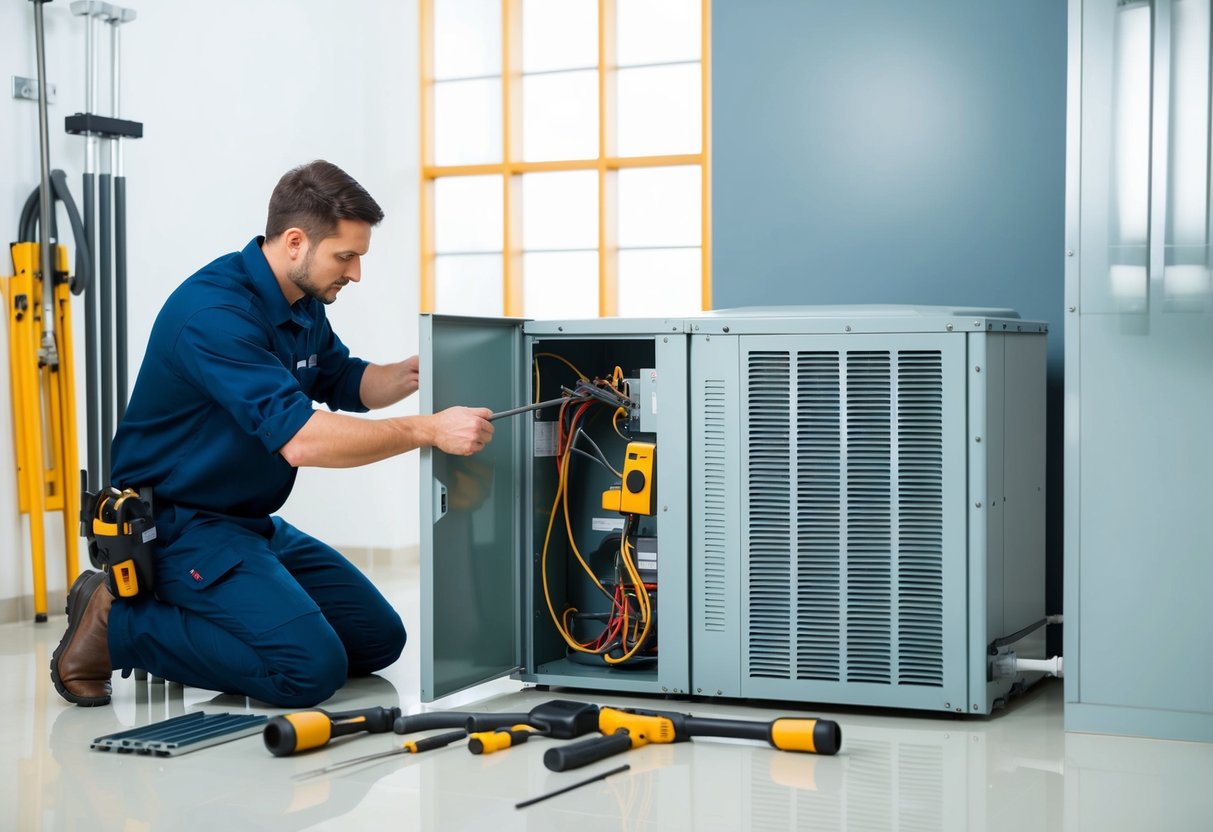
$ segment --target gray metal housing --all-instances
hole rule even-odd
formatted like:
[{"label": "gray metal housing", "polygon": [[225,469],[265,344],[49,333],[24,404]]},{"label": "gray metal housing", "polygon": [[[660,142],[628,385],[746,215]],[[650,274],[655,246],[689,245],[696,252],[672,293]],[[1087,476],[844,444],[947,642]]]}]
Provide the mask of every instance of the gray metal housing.
[{"label": "gray metal housing", "polygon": [[[535,581],[536,541],[548,507],[535,505],[531,432],[500,424],[492,452],[515,473],[492,475],[516,484],[511,507],[481,508],[505,534],[468,547],[464,520],[447,515],[422,529],[422,698],[430,699],[507,671],[523,681],[588,688],[988,713],[1022,678],[988,681],[988,644],[1044,618],[1045,324],[1021,321],[1012,311],[927,307],[800,307],[725,311],[686,320],[484,321],[422,316],[423,413],[460,402],[482,401],[486,386],[498,385],[500,406],[529,399],[530,357],[538,345],[616,340],[651,349],[659,379],[660,662],[652,673],[588,668],[551,655],[546,608]],[[461,603],[487,569],[499,591],[475,592],[477,609],[494,608],[496,659],[486,662],[482,635],[451,639],[442,611]],[[424,452],[422,518],[432,517],[441,497],[443,454]],[[1016,646],[1022,656],[1043,650],[1043,630]],[[470,564],[449,575],[451,562]]]}]

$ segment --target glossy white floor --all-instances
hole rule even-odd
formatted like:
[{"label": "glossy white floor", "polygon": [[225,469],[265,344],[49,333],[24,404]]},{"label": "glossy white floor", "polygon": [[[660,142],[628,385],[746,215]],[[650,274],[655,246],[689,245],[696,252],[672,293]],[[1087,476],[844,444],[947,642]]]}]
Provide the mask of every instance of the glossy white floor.
[{"label": "glossy white floor", "polygon": [[[250,829],[537,830],[966,830],[1201,830],[1213,828],[1213,745],[1064,733],[1061,682],[1046,682],[992,719],[956,719],[853,709],[817,711],[841,723],[844,748],[835,758],[785,753],[755,744],[708,740],[643,748],[579,771],[553,774],[541,764],[545,743],[538,741],[490,756],[472,756],[460,745],[415,756],[406,755],[303,781],[293,776],[352,757],[392,749],[401,739],[392,734],[345,739],[319,751],[286,759],[271,757],[257,735],[172,758],[102,753],[88,748],[95,737],[194,711],[276,713],[245,700],[200,690],[115,679],[114,706],[88,710],[63,703],[51,685],[46,667],[66,620],[59,614],[48,624],[0,625],[0,828],[20,830],[246,830]],[[793,713],[712,702],[643,701],[568,692],[544,693],[504,679],[437,704],[447,708],[521,712],[553,696],[758,720]],[[325,706],[335,708],[398,704],[409,713],[419,712],[418,642],[414,639],[400,662],[379,678],[354,681]],[[418,633],[416,566],[377,566],[367,570],[404,613],[411,633]],[[514,804],[627,762],[631,770],[522,810]]]}]

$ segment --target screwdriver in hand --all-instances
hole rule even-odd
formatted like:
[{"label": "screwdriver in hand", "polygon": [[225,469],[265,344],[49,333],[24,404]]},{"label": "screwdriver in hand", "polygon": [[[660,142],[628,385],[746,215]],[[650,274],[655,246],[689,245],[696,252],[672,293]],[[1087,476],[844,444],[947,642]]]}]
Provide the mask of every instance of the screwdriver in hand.
[{"label": "screwdriver in hand", "polygon": [[553,406],[559,405],[565,402],[577,403],[587,400],[586,397],[576,397],[562,396],[562,397],[535,403],[493,413],[486,419],[491,422],[503,418]]}]

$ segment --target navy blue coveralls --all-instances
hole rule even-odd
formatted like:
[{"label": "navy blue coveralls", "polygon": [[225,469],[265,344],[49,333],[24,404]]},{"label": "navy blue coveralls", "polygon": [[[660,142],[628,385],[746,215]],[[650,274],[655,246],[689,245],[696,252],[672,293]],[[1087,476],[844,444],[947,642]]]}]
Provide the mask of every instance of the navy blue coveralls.
[{"label": "navy blue coveralls", "polygon": [[113,443],[113,483],[120,487],[152,487],[158,538],[154,599],[115,602],[108,623],[111,664],[118,669],[141,668],[173,682],[252,697],[281,707],[308,707],[328,698],[352,675],[368,674],[394,663],[404,648],[403,621],[371,583],[339,553],[274,516],[291,491],[297,471],[277,453],[312,416],[314,400],[336,410],[365,411],[358,390],[367,363],[353,357],[331,329],[322,303],[308,296],[289,306],[255,238],[240,252],[221,257],[191,276],[169,297],[156,320],[130,401]]}]

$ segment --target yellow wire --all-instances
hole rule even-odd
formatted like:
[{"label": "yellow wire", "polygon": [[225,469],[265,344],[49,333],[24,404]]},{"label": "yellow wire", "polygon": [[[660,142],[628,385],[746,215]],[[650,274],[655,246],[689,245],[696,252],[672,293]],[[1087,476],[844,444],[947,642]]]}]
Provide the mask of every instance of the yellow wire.
[{"label": "yellow wire", "polygon": [[552,358],[562,362],[576,373],[579,379],[588,379],[589,377],[580,371],[577,367],[564,357],[554,353],[544,352],[540,353],[535,353],[536,364],[539,357]]},{"label": "yellow wire", "polygon": [[[617,659],[607,654],[602,655],[604,660],[607,664],[616,665],[625,662],[637,654],[647,639],[651,626],[651,600],[628,551],[630,547],[626,537],[627,525],[625,523],[625,534],[622,538],[620,552],[629,576],[637,590],[637,600],[641,610],[641,616],[644,621],[644,626],[640,636],[635,642],[632,648]],[[626,615],[627,605],[625,596],[625,631],[627,626]]]},{"label": "yellow wire", "polygon": [[572,533],[572,526],[568,504],[568,496],[567,479],[568,463],[571,459],[571,438],[570,447],[565,453],[564,462],[561,469],[562,485],[562,499],[563,511],[566,527],[566,535],[573,553],[583,569],[590,577],[596,586],[609,598],[613,599],[613,595],[604,588],[584,559],[577,546]]},{"label": "yellow wire", "polygon": [[[547,558],[551,535],[557,513],[557,509],[567,489],[567,475],[570,452],[560,457],[560,473],[557,490],[550,514],[541,555],[541,582],[547,607],[552,620],[562,638],[569,647],[576,651],[591,654],[603,654],[610,646],[606,645],[597,650],[588,649],[580,644],[565,628],[560,617],[556,615],[550,592],[547,571]],[[606,594],[611,597],[590,570],[586,567],[595,584]],[[568,523],[566,502],[566,523]]]},{"label": "yellow wire", "polygon": [[612,417],[612,426],[618,436],[628,442],[628,437],[623,434],[619,429],[617,422],[618,422],[618,417],[622,414],[626,415],[627,411],[624,407],[617,408]]}]

